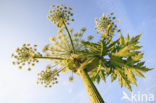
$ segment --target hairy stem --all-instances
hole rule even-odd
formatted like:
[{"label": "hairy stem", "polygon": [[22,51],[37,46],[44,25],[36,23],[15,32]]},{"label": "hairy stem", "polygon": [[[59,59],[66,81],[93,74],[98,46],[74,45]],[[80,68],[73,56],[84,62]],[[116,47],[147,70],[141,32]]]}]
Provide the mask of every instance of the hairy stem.
[{"label": "hairy stem", "polygon": [[82,79],[86,89],[88,93],[89,97],[91,101],[91,103],[104,103],[104,101],[98,91],[93,83],[90,78],[88,74],[85,69],[81,69],[80,68],[79,73]]},{"label": "hairy stem", "polygon": [[73,52],[74,54],[75,52],[75,50],[72,38],[68,29],[63,19],[63,24],[66,30],[70,40],[72,46]]}]

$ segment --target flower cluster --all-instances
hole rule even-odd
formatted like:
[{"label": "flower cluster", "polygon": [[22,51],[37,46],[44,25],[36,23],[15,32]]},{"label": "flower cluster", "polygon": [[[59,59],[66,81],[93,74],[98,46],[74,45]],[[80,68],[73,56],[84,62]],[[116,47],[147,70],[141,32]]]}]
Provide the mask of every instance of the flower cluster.
[{"label": "flower cluster", "polygon": [[[23,44],[23,45],[21,48],[17,48],[16,51],[16,53],[11,55],[13,56],[11,57],[15,58],[16,61],[13,61],[12,64],[15,65],[19,65],[19,69],[22,69],[22,66],[25,66],[27,64],[33,66],[36,64],[34,63],[40,62],[38,60],[33,57],[36,56],[42,56],[38,51],[37,53],[37,48],[36,50],[37,45],[35,45],[32,47],[31,48],[30,44]],[[28,70],[29,71],[32,69],[29,67]]]},{"label": "flower cluster", "polygon": [[107,37],[105,36],[113,35],[114,31],[116,30],[117,26],[118,25],[114,24],[114,20],[117,18],[113,17],[113,13],[109,14],[111,15],[104,15],[103,13],[102,17],[99,18],[99,22],[97,18],[95,20],[96,23],[95,30],[97,30],[97,34],[99,34],[100,31],[101,33],[103,38]]},{"label": "flower cluster", "polygon": [[51,5],[52,9],[50,9],[48,19],[52,22],[57,25],[58,28],[61,28],[63,24],[63,22],[68,24],[66,25],[69,25],[69,21],[72,21],[73,23],[74,19],[71,19],[71,16],[73,16],[73,13],[71,12],[72,8],[71,7],[67,7],[63,5],[52,5],[52,7]]},{"label": "flower cluster", "polygon": [[48,65],[45,70],[46,71],[42,71],[39,73],[38,74],[39,77],[38,78],[37,84],[39,84],[39,83],[44,85],[46,87],[52,87],[52,83],[53,85],[58,83],[57,78],[59,75],[60,74],[58,74],[53,77],[53,73],[54,74],[59,70],[56,68],[52,70],[51,67],[52,69],[51,65]]},{"label": "flower cluster", "polygon": [[[49,39],[52,44],[46,45],[43,49],[43,51],[46,57],[50,57],[63,58],[68,59],[70,54],[71,48],[71,47],[67,38],[65,34],[64,33],[60,33],[56,36],[51,36],[50,39]],[[57,64],[62,67],[64,65],[64,61],[61,59],[49,59],[49,61],[54,62],[52,63]]]},{"label": "flower cluster", "polygon": [[[74,61],[75,61],[71,55],[72,55],[72,48],[71,43],[68,37],[69,36],[64,33],[64,28],[59,28],[59,29],[56,36],[51,36],[50,39],[49,39],[52,44],[45,45],[44,49],[43,47],[43,52],[45,53],[45,57],[50,57],[63,58],[63,60],[61,59],[49,59],[49,61],[53,62],[55,64],[61,66],[59,67],[66,66],[66,69],[63,69],[65,70],[61,72],[64,72],[74,70],[75,66]],[[82,27],[84,28],[81,28],[80,32],[73,33],[73,29],[71,28],[68,29],[71,35],[73,41],[74,47],[76,52],[81,50],[83,46],[81,43],[82,39],[82,37],[84,33],[86,30],[86,28]]]},{"label": "flower cluster", "polygon": [[79,32],[72,33],[71,35],[73,39],[74,46],[76,51],[79,51],[83,49],[83,46],[81,42],[84,41],[83,36],[87,29],[84,27],[82,27]]}]

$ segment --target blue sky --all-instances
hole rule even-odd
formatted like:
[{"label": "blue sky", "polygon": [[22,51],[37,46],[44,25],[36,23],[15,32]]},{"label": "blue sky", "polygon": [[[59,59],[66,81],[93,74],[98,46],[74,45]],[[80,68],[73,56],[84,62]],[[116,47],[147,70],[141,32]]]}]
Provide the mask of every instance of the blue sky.
[{"label": "blue sky", "polygon": [[[60,79],[59,84],[49,89],[45,88],[41,85],[36,84],[37,77],[37,73],[44,69],[46,65],[51,63],[46,61],[42,61],[29,72],[26,69],[20,70],[16,67],[11,65],[12,60],[10,56],[12,52],[14,52],[16,47],[20,46],[24,43],[38,44],[40,51],[44,45],[50,43],[48,38],[52,35],[56,35],[56,26],[51,23],[47,18],[48,13],[49,9],[52,4],[64,4],[73,7],[74,16],[76,21],[71,25],[77,32],[82,27],[86,27],[87,31],[85,35],[91,34],[95,35],[95,31],[94,29],[95,23],[94,21],[95,17],[100,17],[103,13],[107,14],[108,13],[114,12],[117,18],[121,19],[119,26],[122,29],[124,37],[128,33],[133,36],[143,33],[140,41],[140,45],[143,45],[144,57],[147,66],[151,68],[156,68],[156,45],[155,47],[156,42],[155,38],[156,28],[156,0],[0,0],[0,66],[1,64],[0,73],[0,103],[90,103],[90,101],[86,91],[80,77],[75,76],[75,81],[72,83],[68,82],[68,77],[71,75],[63,75]],[[125,88],[121,88],[117,82],[111,83],[109,77],[107,83],[102,82],[98,85],[96,85],[102,96],[107,103],[131,103],[130,101],[121,99],[123,95],[122,93],[123,91],[130,95],[132,94]],[[138,78],[138,87],[133,86],[134,93],[138,93],[139,90],[142,93],[151,93],[156,95],[156,83],[153,81],[156,81],[156,69],[146,73],[146,79],[142,79]],[[117,33],[116,37],[120,36]],[[135,103],[141,103],[140,101]],[[148,102],[151,103],[156,103],[154,102]]]}]

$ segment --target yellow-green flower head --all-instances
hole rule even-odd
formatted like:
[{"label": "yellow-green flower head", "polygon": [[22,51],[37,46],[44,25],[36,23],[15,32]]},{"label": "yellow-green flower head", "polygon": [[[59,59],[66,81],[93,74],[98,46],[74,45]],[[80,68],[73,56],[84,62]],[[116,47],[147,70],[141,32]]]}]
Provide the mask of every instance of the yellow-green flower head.
[{"label": "yellow-green flower head", "polygon": [[19,69],[22,69],[22,66],[19,66]]},{"label": "yellow-green flower head", "polygon": [[74,37],[78,37],[78,33],[74,33]]},{"label": "yellow-green flower head", "polygon": [[37,80],[38,83],[41,82],[39,83],[44,84],[44,86],[49,87],[51,87],[51,84],[56,84],[56,81],[58,84],[57,77],[60,75],[55,75],[53,78],[52,75],[58,71],[57,68],[56,68],[52,70],[50,65],[48,65],[45,70],[40,72],[39,74],[38,72],[38,82]]},{"label": "yellow-green flower head", "polygon": [[81,27],[81,31],[83,34],[86,30],[86,28],[84,26],[82,29]]},{"label": "yellow-green flower head", "polygon": [[59,34],[63,32],[64,28],[59,28],[57,32]]},{"label": "yellow-green flower head", "polygon": [[22,44],[24,45],[20,48],[17,48],[16,50],[16,54],[12,54],[12,58],[13,57],[17,60],[13,62],[14,66],[15,64],[20,65],[19,67],[21,70],[23,65],[24,67],[26,63],[33,66],[36,64],[34,63],[40,62],[38,60],[33,57],[37,56],[41,56],[42,55],[38,52],[37,51],[36,47],[37,45],[32,46],[34,47],[30,47],[30,44]]},{"label": "yellow-green flower head", "polygon": [[82,37],[84,35],[82,33],[78,33],[78,37]]},{"label": "yellow-green flower head", "polygon": [[69,24],[69,21],[73,21],[75,20],[70,17],[73,16],[73,13],[71,12],[72,8],[71,7],[67,7],[63,5],[52,5],[51,8],[53,8],[49,10],[49,14],[48,19],[52,22],[57,25],[57,27],[61,28],[63,24],[63,22]]},{"label": "yellow-green flower head", "polygon": [[55,50],[54,49],[54,48],[51,44],[48,49],[51,51]]},{"label": "yellow-green flower head", "polygon": [[28,68],[28,71],[31,71],[31,68]]},{"label": "yellow-green flower head", "polygon": [[96,17],[95,21],[96,23],[95,30],[97,30],[97,34],[99,34],[100,31],[103,37],[104,34],[104,36],[113,35],[113,34],[117,27],[114,23],[114,19],[115,19],[117,18],[113,17],[113,13],[110,14],[112,15],[104,15],[103,13],[102,17],[99,18],[99,21]]},{"label": "yellow-green flower head", "polygon": [[88,41],[92,40],[94,38],[91,34],[89,37],[88,35]]},{"label": "yellow-green flower head", "polygon": [[69,31],[72,35],[73,31],[73,28],[69,28]]},{"label": "yellow-green flower head", "polygon": [[54,43],[56,40],[57,39],[53,36],[51,36],[49,40],[50,40],[50,42]]},{"label": "yellow-green flower head", "polygon": [[60,40],[62,39],[61,35],[57,35],[57,39]]},{"label": "yellow-green flower head", "polygon": [[46,68],[47,71],[50,71],[51,69],[51,65],[47,65]]},{"label": "yellow-green flower head", "polygon": [[45,52],[49,49],[49,45],[45,45],[42,50],[44,52]]},{"label": "yellow-green flower head", "polygon": [[16,64],[13,60],[12,64],[15,65]]}]

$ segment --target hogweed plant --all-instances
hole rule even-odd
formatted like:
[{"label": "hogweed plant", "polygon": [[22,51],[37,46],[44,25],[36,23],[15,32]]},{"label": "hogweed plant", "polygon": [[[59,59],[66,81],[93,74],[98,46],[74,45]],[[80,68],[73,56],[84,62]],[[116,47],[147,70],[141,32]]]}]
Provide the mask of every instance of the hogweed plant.
[{"label": "hogweed plant", "polygon": [[[94,35],[89,35],[87,40],[83,39],[83,36],[87,28],[81,28],[79,32],[74,32],[73,28],[68,28],[67,25],[74,21],[73,17],[72,8],[62,5],[52,5],[50,11],[49,9],[49,14],[48,19],[54,24],[58,27],[57,36],[51,36],[49,40],[50,40],[51,44],[46,45],[43,49],[43,54],[37,52],[36,45],[32,46],[29,44],[25,44],[20,48],[16,48],[16,53],[12,54],[12,56],[16,60],[12,62],[14,65],[18,65],[21,70],[27,63],[30,67],[34,65],[39,62],[39,59],[48,59],[53,64],[47,66],[44,70],[38,73],[38,79],[37,83],[43,84],[46,87],[52,87],[52,85],[57,84],[59,75],[62,72],[72,72],[72,74],[77,74],[81,77],[89,96],[92,103],[104,103],[103,99],[96,88],[93,82],[99,83],[103,79],[105,83],[107,77],[110,76],[112,82],[117,79],[122,88],[124,86],[132,91],[131,85],[133,84],[137,86],[137,81],[136,76],[143,77],[145,76],[142,74],[152,69],[147,68],[144,64],[145,62],[140,60],[143,58],[143,53],[139,49],[143,46],[138,46],[139,39],[142,34],[136,36],[131,38],[127,35],[125,39],[121,32],[118,28],[116,24],[117,21],[113,14],[105,15],[103,13],[102,17],[95,19],[96,24],[95,29],[99,35],[101,35],[97,41],[97,42],[92,41]],[[113,40],[114,35],[119,33],[120,35],[119,39]],[[68,80],[72,82],[74,79],[73,75]],[[28,67],[28,71],[32,70]]]}]

